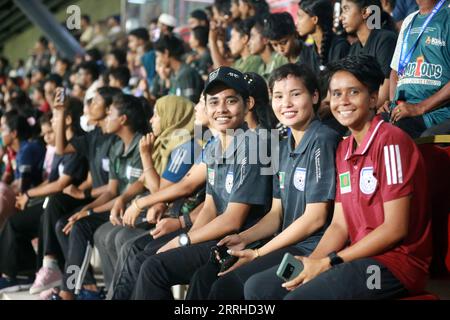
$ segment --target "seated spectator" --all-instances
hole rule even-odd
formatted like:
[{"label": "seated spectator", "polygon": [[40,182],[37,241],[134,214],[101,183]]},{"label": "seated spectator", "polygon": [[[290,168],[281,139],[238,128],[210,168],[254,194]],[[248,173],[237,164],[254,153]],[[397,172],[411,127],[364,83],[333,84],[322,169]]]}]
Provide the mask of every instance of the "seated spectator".
[{"label": "seated spectator", "polygon": [[269,12],[269,6],[266,1],[267,0],[238,0],[239,4],[240,18],[244,20],[245,19],[247,19],[251,17],[267,15]]},{"label": "seated spectator", "polygon": [[47,102],[50,106],[51,109],[53,106],[55,96],[55,92],[56,88],[62,86],[63,78],[57,74],[50,74],[44,81],[44,86],[45,98]]},{"label": "seated spectator", "polygon": [[177,25],[177,19],[173,16],[166,13],[163,13],[159,16],[158,21],[158,26],[160,30],[161,34],[161,37],[166,36],[174,36],[173,31],[176,27]]},{"label": "seated spectator", "polygon": [[244,74],[244,79],[247,83],[249,91],[249,111],[245,117],[245,121],[249,128],[257,133],[258,133],[260,129],[269,130],[275,128],[277,121],[274,113],[270,105],[269,96],[269,90],[265,81],[259,74],[250,72]]},{"label": "seated spectator", "polygon": [[[419,2],[419,12],[411,14],[404,20],[391,65],[391,92],[393,96],[391,100],[395,102],[390,105],[391,121],[404,130],[413,138],[439,134],[450,134],[450,58],[447,45],[450,41],[450,9],[445,2],[434,0],[433,1]],[[416,32],[425,22],[433,8],[439,4],[443,5],[430,21],[421,37],[417,39]],[[403,47],[406,43],[407,52],[403,52]],[[406,55],[413,48],[411,55]]]},{"label": "seated spectator", "polygon": [[270,44],[269,39],[264,36],[264,21],[262,17],[255,17],[255,21],[254,25],[251,29],[250,34],[250,38],[248,42],[249,53],[252,55],[257,55],[261,58],[262,62],[257,72],[260,75],[267,81],[273,71],[274,70],[282,65],[288,63],[288,60],[283,56],[275,52],[272,48]]},{"label": "seated spectator", "polygon": [[[218,242],[218,246],[225,246],[230,249],[230,254],[240,259],[227,270],[223,272],[214,260],[197,270],[190,284],[187,299],[231,299],[235,300],[244,298],[244,285],[247,279],[254,274],[276,266],[286,252],[307,256],[315,249],[326,229],[330,216],[335,193],[335,153],[338,141],[338,134],[320,123],[315,114],[320,101],[320,92],[317,79],[307,66],[302,65],[288,64],[274,70],[270,80],[273,109],[280,121],[291,129],[289,137],[280,142],[279,156],[281,161],[279,170],[274,176],[271,210],[254,226],[240,233],[227,236]],[[258,249],[244,249],[247,245],[264,239],[271,240]],[[277,236],[271,239],[277,232]]]},{"label": "seated spectator", "polygon": [[186,63],[196,70],[202,78],[204,80],[206,80],[208,75],[211,71],[213,62],[212,61],[210,52],[208,46],[208,40],[209,28],[202,26],[192,28],[191,33],[189,40],[189,44],[192,51],[186,58]]},{"label": "seated spectator", "polygon": [[350,47],[350,45],[345,38],[335,35],[333,31],[333,8],[332,3],[328,0],[304,0],[299,3],[299,9],[297,12],[298,19],[297,24],[297,29],[300,36],[303,37],[310,35],[313,39],[315,52],[319,61],[320,69],[323,70],[326,64],[333,61],[339,60],[347,55]]},{"label": "seated spectator", "polygon": [[108,17],[106,22],[108,30],[107,34],[108,40],[109,38],[110,43],[113,43],[124,35],[120,23],[120,16],[117,15]]},{"label": "seated spectator", "polygon": [[209,27],[209,23],[208,18],[204,10],[198,9],[192,11],[188,19],[188,23],[190,30],[192,30],[197,27]]},{"label": "seated spectator", "polygon": [[262,59],[257,55],[250,54],[248,46],[250,38],[250,32],[255,20],[249,19],[240,21],[234,23],[231,32],[231,36],[228,45],[231,54],[234,61],[230,61],[224,58],[224,56],[220,54],[218,49],[217,44],[211,43],[211,55],[214,63],[214,67],[226,66],[230,66],[244,73],[247,72],[257,72],[263,63]]},{"label": "seated spectator", "polygon": [[94,37],[94,29],[92,25],[91,24],[91,19],[89,15],[85,14],[81,16],[81,29],[82,33],[80,37],[80,43],[83,47],[84,46],[90,42]]},{"label": "seated spectator", "polygon": [[128,94],[132,93],[131,92],[129,85],[130,77],[130,73],[129,69],[125,66],[119,66],[119,67],[111,69],[109,73],[109,80],[108,82],[111,87],[120,89],[123,93]]},{"label": "seated spectator", "polygon": [[84,104],[86,104],[86,97],[92,97],[95,93],[98,87],[98,79],[100,71],[98,66],[93,60],[88,62],[84,62],[79,65],[77,75],[76,83],[88,88],[85,97]]},{"label": "seated spectator", "polygon": [[126,53],[124,50],[120,49],[112,49],[106,56],[106,66],[109,70],[110,69],[116,68],[120,66],[126,65],[127,61],[126,60]]},{"label": "seated spectator", "polygon": [[70,96],[74,98],[81,100],[79,101],[84,101],[86,94],[87,88],[80,84],[76,83],[73,86],[71,93],[70,91]]},{"label": "seated spectator", "polygon": [[[87,168],[81,155],[75,154],[66,157],[54,156],[51,171],[47,181],[39,185],[27,190],[16,197],[16,207],[20,212],[9,218],[4,228],[0,233],[0,244],[1,270],[6,276],[1,279],[1,291],[8,291],[17,290],[26,288],[24,283],[22,283],[16,279],[18,272],[23,271],[27,271],[39,269],[41,260],[37,258],[31,243],[32,239],[38,236],[42,237],[40,225],[41,217],[44,211],[43,206],[44,198],[48,196],[62,191],[65,187],[71,183],[77,185],[83,181],[87,172]],[[62,115],[65,121],[69,124],[65,133],[67,138],[70,139],[80,133],[79,120],[82,110],[82,105],[80,101],[78,104],[71,104],[71,108],[67,108],[66,114]],[[42,255],[41,249],[38,249],[38,256]],[[42,174],[42,166],[37,172]],[[31,277],[28,283],[30,284]]]},{"label": "seated spectator", "polygon": [[157,64],[161,64],[161,67],[170,69],[171,74],[169,80],[165,83],[168,94],[186,97],[194,103],[198,102],[203,86],[203,81],[197,72],[182,61],[182,56],[184,53],[183,42],[175,37],[163,36],[155,45]]},{"label": "seated spectator", "polygon": [[[336,155],[337,174],[335,207],[332,221],[313,253],[308,257],[297,257],[303,264],[304,270],[292,280],[284,283],[275,276],[275,268],[253,276],[245,283],[245,299],[284,299],[289,300],[330,299],[395,299],[420,292],[424,289],[431,257],[431,223],[426,188],[427,180],[424,161],[416,145],[406,134],[375,115],[379,89],[385,76],[372,56],[363,55],[348,58],[329,64],[330,77],[331,109],[337,120],[351,130],[351,136],[340,143]],[[370,269],[377,270],[377,282],[370,279]]]},{"label": "seated spectator", "polygon": [[380,29],[373,29],[369,28],[368,21],[372,14],[368,7],[372,5],[379,5],[379,0],[342,0],[342,13],[341,18],[343,26],[346,32],[350,34],[357,34],[358,40],[350,47],[349,55],[354,56],[363,54],[367,54],[376,58],[385,76],[385,80],[379,91],[378,107],[381,107],[385,101],[389,100],[389,91],[390,63],[394,52],[395,44],[397,37],[395,33],[391,31]]},{"label": "seated spectator", "polygon": [[109,46],[110,46],[110,42],[107,36],[107,32],[106,29],[107,27],[105,22],[103,21],[98,21],[93,25],[94,31],[94,35],[92,39],[89,43],[87,43],[85,47],[87,50],[94,49],[94,48],[99,50],[103,52],[107,50],[108,50]]},{"label": "seated spectator", "polygon": [[52,164],[56,149],[55,142],[55,134],[52,125],[51,120],[52,116],[51,112],[40,116],[39,122],[41,129],[41,135],[46,145],[46,151],[43,166],[43,174],[44,180],[47,180],[51,174]]},{"label": "seated spectator", "polygon": [[33,129],[25,117],[21,115],[16,110],[12,110],[5,113],[1,118],[1,127],[2,139],[4,146],[11,148],[16,152],[15,165],[13,168],[14,172],[14,180],[11,184],[11,187],[16,194],[23,193],[29,189],[38,185],[42,182],[42,168],[45,155],[45,147],[39,142],[31,139],[32,135]]},{"label": "seated spectator", "polygon": [[71,64],[69,60],[65,58],[58,58],[55,63],[54,70],[55,73],[59,75],[62,79],[63,83],[63,86],[67,87],[69,84],[70,70]]},{"label": "seated spectator", "polygon": [[315,56],[314,50],[310,47],[306,46],[297,33],[294,21],[291,15],[286,12],[281,13],[275,13],[268,15],[264,30],[264,35],[269,41],[272,46],[277,53],[283,56],[291,63],[303,63],[311,66],[312,70],[319,73],[319,65]]}]

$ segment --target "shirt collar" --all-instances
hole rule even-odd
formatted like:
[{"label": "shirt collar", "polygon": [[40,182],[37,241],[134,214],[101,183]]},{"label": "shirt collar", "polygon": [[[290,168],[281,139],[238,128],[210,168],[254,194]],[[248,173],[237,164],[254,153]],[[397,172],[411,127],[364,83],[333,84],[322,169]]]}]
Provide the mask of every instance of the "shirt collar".
[{"label": "shirt collar", "polygon": [[140,133],[135,133],[134,137],[133,138],[127,151],[124,154],[123,151],[125,146],[123,143],[119,154],[121,154],[121,157],[128,157],[130,153],[132,153],[137,146],[142,136]]},{"label": "shirt collar", "polygon": [[244,123],[243,125],[236,129],[233,139],[233,143],[230,144],[225,151],[226,152],[222,152],[222,148],[221,141],[219,137],[215,138],[214,141],[216,144],[214,150],[215,154],[223,159],[229,159],[233,157],[236,151],[240,145],[244,140],[244,138],[246,134],[249,129],[247,123]]},{"label": "shirt collar", "polygon": [[384,122],[379,114],[373,118],[369,129],[365,136],[361,144],[357,148],[353,153],[354,136],[352,135],[348,138],[349,140],[347,152],[345,158],[347,160],[355,155],[362,155],[366,153],[373,141],[381,125]]},{"label": "shirt collar", "polygon": [[295,141],[293,141],[293,137],[292,132],[289,132],[288,141],[289,148],[289,152],[292,153],[301,154],[305,152],[309,144],[311,143],[314,136],[321,124],[321,123],[316,116],[311,122],[308,127],[302,139],[301,140],[299,145],[293,150],[292,151],[292,146],[295,145]]}]

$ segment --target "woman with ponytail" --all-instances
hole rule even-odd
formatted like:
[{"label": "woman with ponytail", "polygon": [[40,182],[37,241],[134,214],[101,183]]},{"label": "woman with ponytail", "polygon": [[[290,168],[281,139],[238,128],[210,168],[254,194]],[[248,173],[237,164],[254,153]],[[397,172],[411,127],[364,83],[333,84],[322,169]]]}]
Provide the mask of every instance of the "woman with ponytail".
[{"label": "woman with ponytail", "polygon": [[333,24],[333,8],[332,3],[328,0],[303,0],[299,3],[297,29],[300,36],[305,37],[303,36],[311,35],[315,43],[315,49],[322,71],[327,63],[337,60],[339,60],[347,55],[350,47],[350,45],[345,38],[335,35],[332,30]]}]

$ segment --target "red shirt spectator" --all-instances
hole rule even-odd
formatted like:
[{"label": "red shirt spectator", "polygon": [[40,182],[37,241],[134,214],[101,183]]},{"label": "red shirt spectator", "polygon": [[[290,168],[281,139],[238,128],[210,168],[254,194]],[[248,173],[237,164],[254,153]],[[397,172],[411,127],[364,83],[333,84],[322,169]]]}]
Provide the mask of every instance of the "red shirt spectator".
[{"label": "red shirt spectator", "polygon": [[390,250],[374,258],[387,267],[403,284],[411,293],[420,291],[424,289],[429,266],[431,259],[431,223],[426,190],[427,182],[424,162],[416,145],[402,130],[384,122],[378,115],[373,119],[369,130],[360,146],[353,151],[354,140],[352,136],[340,143],[337,152],[336,161],[338,176],[338,186],[336,194],[336,202],[341,202],[344,212],[351,244],[356,243],[382,224],[384,220],[384,203],[410,195],[411,199],[408,234],[402,242]]}]

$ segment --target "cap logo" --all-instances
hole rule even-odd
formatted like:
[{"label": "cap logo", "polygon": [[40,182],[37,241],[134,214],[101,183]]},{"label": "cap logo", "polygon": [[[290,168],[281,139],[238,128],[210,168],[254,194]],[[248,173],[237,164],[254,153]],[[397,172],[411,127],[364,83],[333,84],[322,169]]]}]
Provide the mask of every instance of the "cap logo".
[{"label": "cap logo", "polygon": [[218,74],[220,70],[221,69],[218,69],[210,73],[209,78],[209,82],[210,82],[217,78]]},{"label": "cap logo", "polygon": [[232,72],[230,72],[226,75],[239,79],[239,75],[236,74]]}]

